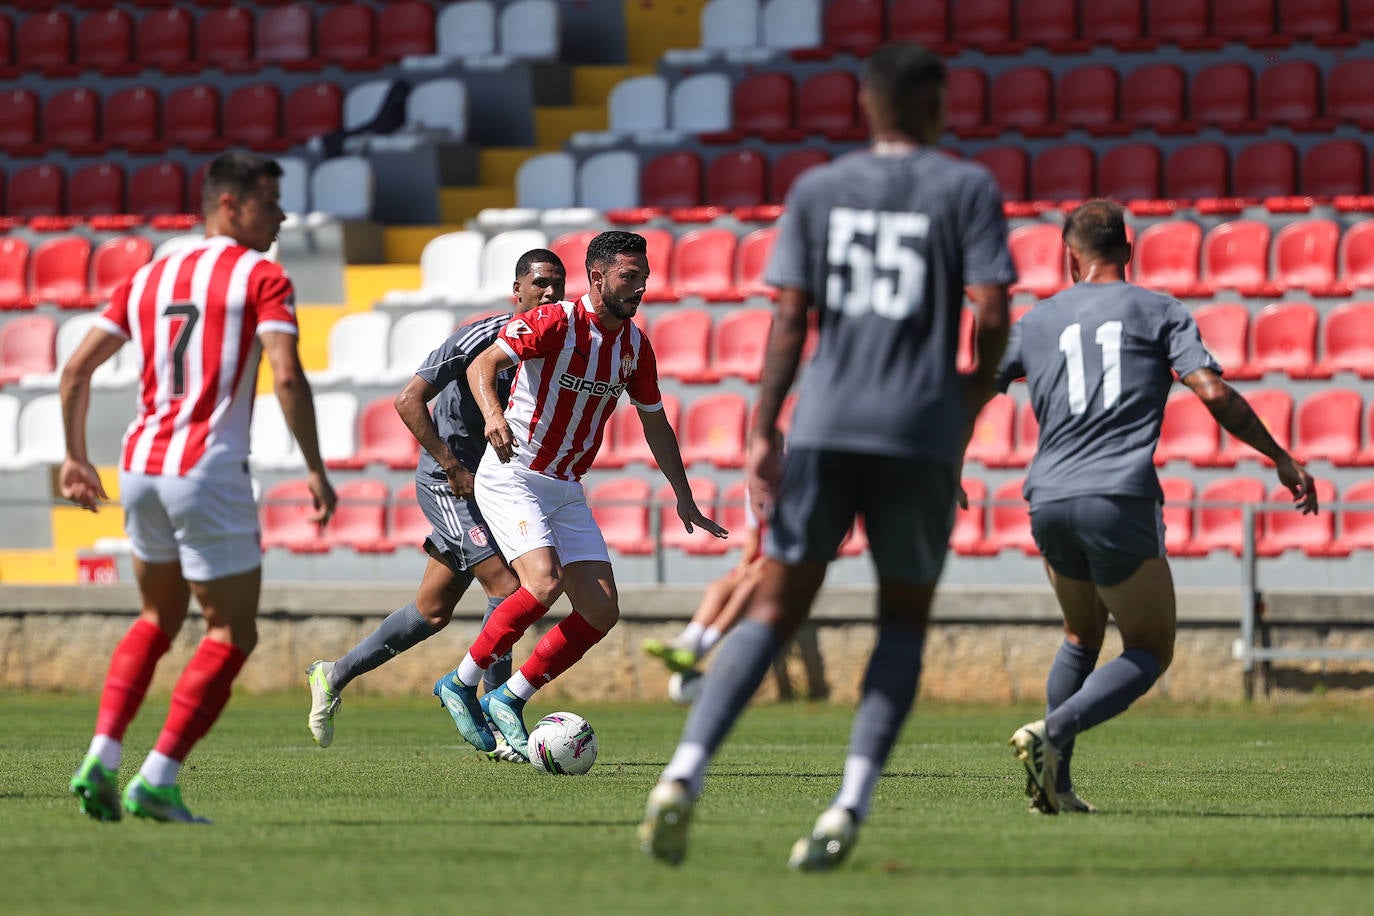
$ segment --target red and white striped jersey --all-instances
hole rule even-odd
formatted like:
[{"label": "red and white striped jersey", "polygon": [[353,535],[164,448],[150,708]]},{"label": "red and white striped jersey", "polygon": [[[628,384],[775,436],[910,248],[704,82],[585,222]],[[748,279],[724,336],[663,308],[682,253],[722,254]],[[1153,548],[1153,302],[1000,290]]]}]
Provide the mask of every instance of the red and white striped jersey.
[{"label": "red and white striped jersey", "polygon": [[647,410],[662,409],[655,358],[648,339],[632,321],[625,321],[614,333],[604,330],[587,295],[578,300],[543,306],[514,317],[499,333],[494,344],[520,362],[505,415],[518,446],[513,461],[532,470],[558,479],[577,480],[588,470],[601,445],[605,426],[624,390],[638,407]]},{"label": "red and white striped jersey", "polygon": [[123,439],[122,468],[127,471],[160,476],[203,476],[219,468],[243,464],[249,453],[249,431],[261,349],[258,334],[274,331],[298,335],[292,284],[281,267],[227,237],[216,236],[148,264],[117,289],[97,321],[97,327],[132,341],[141,367],[137,412]]}]

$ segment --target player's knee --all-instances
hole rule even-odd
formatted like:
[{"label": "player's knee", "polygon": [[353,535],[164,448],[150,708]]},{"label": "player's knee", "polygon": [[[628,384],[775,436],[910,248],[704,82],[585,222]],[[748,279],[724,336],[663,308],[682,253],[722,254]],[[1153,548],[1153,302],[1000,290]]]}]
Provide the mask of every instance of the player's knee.
[{"label": "player's knee", "polygon": [[421,617],[436,631],[446,626],[451,620],[455,607],[449,603],[441,601],[427,601],[422,598],[416,601],[416,608]]},{"label": "player's knee", "polygon": [[494,572],[484,570],[480,571],[477,576],[478,581],[488,596],[501,599],[507,598],[519,588],[519,580],[503,564]]},{"label": "player's knee", "polygon": [[620,618],[618,603],[613,600],[595,603],[585,608],[579,607],[578,612],[591,626],[603,633],[609,632],[613,628]]}]

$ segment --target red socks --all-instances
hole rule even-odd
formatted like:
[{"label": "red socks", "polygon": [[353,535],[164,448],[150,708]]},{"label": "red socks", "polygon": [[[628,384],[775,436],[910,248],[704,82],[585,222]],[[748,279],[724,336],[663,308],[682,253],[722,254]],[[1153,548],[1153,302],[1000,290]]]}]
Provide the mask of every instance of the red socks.
[{"label": "red socks", "polygon": [[138,712],[159,661],[170,647],[170,638],[156,625],[140,617],[132,626],[114,650],[101,698],[95,733],[121,742],[128,726]]},{"label": "red socks", "polygon": [[541,687],[560,675],[581,659],[586,652],[606,635],[593,627],[578,612],[574,611],[551,630],[538,642],[531,656],[519,670],[534,687]]},{"label": "red socks", "polygon": [[527,589],[522,586],[497,606],[469,650],[469,654],[479,667],[484,669],[510,651],[529,626],[543,617],[548,611],[548,607],[539,602]]},{"label": "red socks", "polygon": [[183,761],[197,741],[206,734],[222,712],[230,697],[232,684],[246,660],[246,655],[232,644],[215,641],[204,638],[175,686],[167,719],[155,746],[157,751],[176,761]]}]

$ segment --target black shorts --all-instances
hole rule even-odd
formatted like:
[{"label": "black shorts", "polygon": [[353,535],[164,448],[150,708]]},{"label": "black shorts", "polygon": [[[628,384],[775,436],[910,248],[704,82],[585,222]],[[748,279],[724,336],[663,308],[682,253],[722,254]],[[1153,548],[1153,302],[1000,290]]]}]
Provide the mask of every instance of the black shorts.
[{"label": "black shorts", "polygon": [[949,467],[922,460],[830,450],[795,448],[786,453],[779,491],[765,535],[766,554],[788,564],[832,561],[857,515],[862,518],[879,579],[923,584],[937,581],[943,568],[954,517],[954,471]]},{"label": "black shorts", "polygon": [[1165,556],[1164,528],[1161,503],[1148,498],[1115,496],[1081,496],[1030,504],[1031,532],[1041,554],[1057,574],[1110,587],[1125,581],[1148,558]]},{"label": "black shorts", "polygon": [[498,550],[475,500],[462,499],[454,495],[447,482],[416,480],[417,501],[433,530],[424,543],[424,549],[431,557],[447,566],[455,573],[469,571],[481,561],[498,554]]}]

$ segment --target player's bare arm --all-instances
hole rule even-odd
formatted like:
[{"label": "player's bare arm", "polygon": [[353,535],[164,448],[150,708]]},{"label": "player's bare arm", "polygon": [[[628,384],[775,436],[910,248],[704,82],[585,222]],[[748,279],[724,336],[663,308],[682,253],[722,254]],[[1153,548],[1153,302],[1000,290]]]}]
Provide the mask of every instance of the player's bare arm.
[{"label": "player's bare arm", "polygon": [[334,490],[327,477],[320,451],[312,391],[300,362],[296,336],[287,333],[272,331],[261,334],[262,345],[272,370],[275,393],[288,426],[299,445],[307,467],[307,485],[312,495],[315,511],[309,520],[326,525],[334,512],[337,501]]},{"label": "player's bare arm", "polygon": [[680,451],[676,436],[663,410],[638,410],[639,416],[643,426],[645,439],[662,472],[671,485],[677,498],[677,512],[689,533],[699,526],[718,538],[728,537],[728,531],[701,513],[694,500],[681,458]]},{"label": "player's bare arm", "polygon": [[438,395],[440,391],[419,375],[412,377],[395,399],[394,406],[398,414],[417,441],[445,472],[452,492],[461,499],[473,499],[474,475],[458,461],[439,432],[427,405]]},{"label": "player's bare arm", "polygon": [[968,381],[970,432],[977,413],[996,392],[997,371],[1006,347],[1010,330],[1009,295],[1007,286],[999,284],[975,284],[967,287],[967,293],[974,309],[976,321],[975,351],[978,364]]},{"label": "player's bare arm", "polygon": [[485,437],[492,446],[501,463],[508,463],[514,455],[515,442],[497,392],[497,377],[500,372],[515,365],[514,361],[500,346],[492,345],[472,360],[467,370],[469,386],[485,419]]},{"label": "player's bare arm", "polygon": [[86,440],[86,420],[89,409],[91,378],[96,369],[114,355],[124,343],[123,339],[99,328],[92,328],[66,363],[60,379],[60,392],[66,447],[66,453],[59,474],[59,484],[62,496],[91,511],[98,511],[99,501],[109,500],[97,471],[89,461]]},{"label": "player's bare arm", "polygon": [[1303,514],[1316,514],[1319,508],[1313,478],[1295,458],[1276,442],[1262,421],[1242,395],[1229,385],[1214,370],[1203,368],[1189,373],[1182,380],[1203,402],[1221,427],[1274,462],[1280,481],[1293,495],[1296,508]]},{"label": "player's bare arm", "polygon": [[812,303],[812,295],[802,288],[784,288],[780,290],[760,381],[758,407],[746,450],[747,489],[753,509],[759,519],[767,518],[781,474],[781,443],[778,434],[778,423],[783,401],[796,378],[807,333],[807,319]]}]

